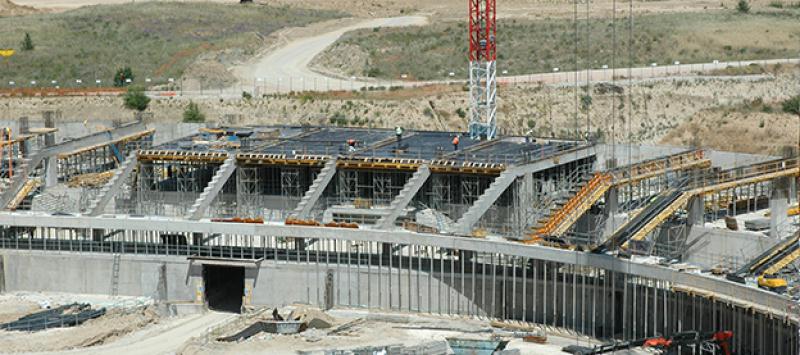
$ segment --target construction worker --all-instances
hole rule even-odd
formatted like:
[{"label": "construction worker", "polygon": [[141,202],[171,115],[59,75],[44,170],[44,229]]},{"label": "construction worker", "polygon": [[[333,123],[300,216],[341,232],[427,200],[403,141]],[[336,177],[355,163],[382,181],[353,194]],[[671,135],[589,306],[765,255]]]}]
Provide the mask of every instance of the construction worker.
[{"label": "construction worker", "polygon": [[452,142],[454,149],[454,151],[458,150],[458,146],[460,142],[460,139],[458,135],[457,135],[453,138]]},{"label": "construction worker", "polygon": [[402,136],[404,132],[403,128],[399,126],[398,125],[395,129],[396,139],[397,137],[397,143],[399,144],[402,138]]},{"label": "construction worker", "polygon": [[347,140],[348,149],[350,152],[354,152],[356,149],[356,140],[352,138],[351,138]]}]

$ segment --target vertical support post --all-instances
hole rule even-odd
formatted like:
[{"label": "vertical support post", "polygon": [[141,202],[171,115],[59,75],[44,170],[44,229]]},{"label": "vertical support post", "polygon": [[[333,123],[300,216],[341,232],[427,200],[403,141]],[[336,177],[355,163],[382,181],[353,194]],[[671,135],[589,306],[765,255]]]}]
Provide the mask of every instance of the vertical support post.
[{"label": "vertical support post", "polygon": [[4,255],[0,255],[0,294],[1,294],[5,293],[6,289],[5,281],[4,264],[5,259]]},{"label": "vertical support post", "polygon": [[787,218],[790,183],[791,178],[787,177],[782,177],[772,181],[771,193],[769,202],[770,210],[770,236],[773,238],[780,238],[779,233],[779,227],[785,225]]}]

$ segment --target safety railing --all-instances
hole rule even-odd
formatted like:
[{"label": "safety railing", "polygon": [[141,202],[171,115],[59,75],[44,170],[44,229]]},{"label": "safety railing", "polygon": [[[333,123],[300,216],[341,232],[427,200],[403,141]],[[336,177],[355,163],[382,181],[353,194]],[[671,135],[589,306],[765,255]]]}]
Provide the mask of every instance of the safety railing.
[{"label": "safety railing", "polygon": [[609,175],[601,173],[596,173],[590,181],[585,185],[559,210],[548,220],[543,227],[539,228],[536,232],[537,235],[542,236],[550,235],[564,228],[559,228],[563,223],[573,221],[578,218],[571,216],[586,211],[581,207],[595,202],[598,195],[603,196],[596,191],[607,189],[610,185],[611,179]]}]

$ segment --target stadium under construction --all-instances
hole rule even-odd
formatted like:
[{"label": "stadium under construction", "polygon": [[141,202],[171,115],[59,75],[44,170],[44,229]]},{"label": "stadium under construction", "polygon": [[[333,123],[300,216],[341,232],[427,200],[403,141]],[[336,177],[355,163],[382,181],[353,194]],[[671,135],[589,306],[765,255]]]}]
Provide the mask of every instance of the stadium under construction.
[{"label": "stadium under construction", "polygon": [[468,132],[297,126],[200,127],[190,136],[171,137],[141,122],[120,125],[94,134],[61,142],[50,111],[36,129],[25,118],[12,130],[5,130],[2,148],[0,212],[0,291],[53,291],[153,297],[168,304],[186,302],[235,311],[249,305],[305,303],[325,308],[346,307],[480,317],[542,324],[605,340],[622,342],[686,332],[732,332],[731,347],[736,354],[798,354],[800,317],[794,297],[800,280],[793,271],[798,252],[795,198],[799,164],[796,157],[773,157],[674,147],[620,145],[520,136],[473,139]]}]

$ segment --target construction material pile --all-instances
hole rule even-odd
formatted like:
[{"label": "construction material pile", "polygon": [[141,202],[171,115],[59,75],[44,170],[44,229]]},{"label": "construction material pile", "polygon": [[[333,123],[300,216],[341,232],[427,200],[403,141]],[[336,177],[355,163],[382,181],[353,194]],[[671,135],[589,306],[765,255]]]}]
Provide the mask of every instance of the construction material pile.
[{"label": "construction material pile", "polygon": [[82,303],[74,303],[24,316],[15,321],[3,324],[0,324],[0,329],[11,331],[38,331],[53,328],[57,328],[70,327],[79,325],[88,320],[102,316],[106,313],[105,308],[96,309],[92,309],[90,304]]},{"label": "construction material pile", "polygon": [[89,173],[75,176],[69,179],[66,185],[71,188],[84,187],[93,187],[98,188],[104,186],[113,176],[115,172],[114,170],[98,173]]}]

